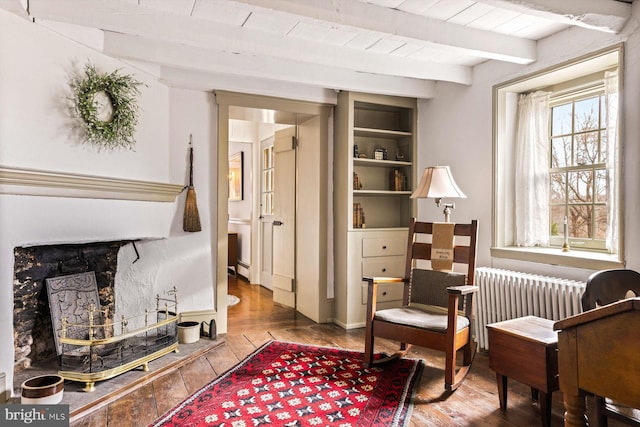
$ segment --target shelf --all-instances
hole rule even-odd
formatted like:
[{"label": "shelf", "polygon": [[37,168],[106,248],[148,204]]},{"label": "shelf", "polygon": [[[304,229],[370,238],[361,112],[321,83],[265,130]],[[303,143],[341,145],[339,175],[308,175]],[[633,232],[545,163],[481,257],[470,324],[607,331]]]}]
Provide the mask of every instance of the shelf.
[{"label": "shelf", "polygon": [[405,161],[385,160],[378,160],[367,158],[354,158],[353,162],[355,166],[376,167],[408,167],[412,166],[412,162]]},{"label": "shelf", "polygon": [[355,136],[387,137],[391,137],[395,138],[400,137],[408,137],[412,136],[412,132],[400,131],[383,129],[371,128],[354,127],[353,130]]},{"label": "shelf", "polygon": [[184,189],[181,184],[175,184],[98,176],[6,167],[0,166],[0,194],[59,197],[129,200],[161,202],[174,202],[176,198]]},{"label": "shelf", "polygon": [[[410,220],[415,215],[416,201],[410,198],[416,179],[415,174],[417,158],[416,142],[417,118],[417,99],[342,91],[338,96],[335,116],[334,163],[334,270],[335,318],[337,323],[347,328],[365,327],[366,304],[362,297],[362,273],[373,264],[385,266],[385,270],[403,274],[405,261],[404,257]],[[370,258],[363,256],[365,246],[377,245],[388,246],[390,243],[400,250],[381,252]],[[386,152],[385,160],[375,160],[376,149]],[[390,308],[390,301],[378,301],[385,308]],[[366,154],[366,158],[355,157],[353,153]],[[365,224],[365,228],[357,228],[356,224]],[[398,192],[392,189],[405,189]]]},{"label": "shelf", "polygon": [[404,196],[411,195],[413,191],[402,191],[380,190],[353,190],[353,196]]}]

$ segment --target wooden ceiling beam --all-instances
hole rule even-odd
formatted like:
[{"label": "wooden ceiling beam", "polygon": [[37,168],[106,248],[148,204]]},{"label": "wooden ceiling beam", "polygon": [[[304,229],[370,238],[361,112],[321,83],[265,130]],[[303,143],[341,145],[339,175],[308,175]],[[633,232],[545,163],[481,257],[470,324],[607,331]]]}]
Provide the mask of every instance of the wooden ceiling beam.
[{"label": "wooden ceiling beam", "polygon": [[459,50],[461,53],[487,59],[491,59],[523,64],[527,64],[536,61],[536,42],[531,40],[468,27],[355,0],[326,1],[308,0],[232,0],[238,4],[243,4],[279,12],[295,15],[346,27],[358,28],[417,41],[436,44]]},{"label": "wooden ceiling beam", "polygon": [[[432,98],[435,93],[435,81],[358,72],[315,64],[302,63],[297,61],[275,59],[269,56],[251,55],[228,51],[220,51],[173,43],[160,42],[142,37],[106,32],[104,39],[104,52],[109,55],[121,58],[162,64],[167,67],[202,73],[206,72],[223,75],[233,75],[242,77],[253,78],[339,90],[352,90],[422,98]],[[210,82],[213,86],[201,88],[207,90],[215,88],[215,78],[203,82]]]},{"label": "wooden ceiling beam", "polygon": [[320,42],[221,23],[182,14],[167,13],[157,10],[152,11],[141,7],[120,4],[120,9],[113,9],[113,2],[98,2],[86,0],[58,0],[54,2],[32,0],[32,14],[38,19],[53,20],[152,39],[168,43],[176,43],[219,51],[238,52],[248,55],[269,56],[286,61],[293,57],[299,63],[317,64],[359,72],[428,80],[439,80],[471,85],[472,73],[471,66],[441,63],[398,55],[391,58],[388,54],[333,45],[324,44]]},{"label": "wooden ceiling beam", "polygon": [[559,23],[582,27],[594,30],[612,33],[619,33],[631,16],[631,4],[613,0],[484,0],[477,0],[478,2],[527,14],[533,15]]}]

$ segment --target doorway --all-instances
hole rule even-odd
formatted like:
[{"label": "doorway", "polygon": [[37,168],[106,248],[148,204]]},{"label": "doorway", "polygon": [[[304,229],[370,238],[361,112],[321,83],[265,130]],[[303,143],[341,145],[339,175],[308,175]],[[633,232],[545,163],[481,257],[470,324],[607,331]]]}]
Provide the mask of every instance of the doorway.
[{"label": "doorway", "polygon": [[[330,196],[328,190],[329,123],[332,111],[329,105],[225,92],[215,92],[218,106],[218,220],[217,235],[218,249],[216,273],[216,305],[218,321],[221,330],[226,330],[226,307],[225,302],[227,297],[226,238],[229,227],[228,196],[227,180],[228,176],[229,134],[230,120],[243,120],[261,123],[270,123],[288,127],[299,125],[300,147],[295,153],[297,164],[288,183],[294,183],[293,203],[295,215],[292,226],[293,234],[290,254],[285,258],[292,261],[294,273],[289,285],[290,293],[284,303],[289,304],[301,313],[317,322],[327,322],[330,316],[330,302],[327,297],[328,257],[327,245],[329,232],[327,222],[330,215]],[[248,263],[249,277],[252,283],[260,282],[261,264],[265,258],[260,241],[264,225],[260,218],[262,198],[257,190],[251,210],[250,259]],[[259,190],[262,170],[256,166],[261,162],[254,161],[251,174],[252,188]],[[261,139],[255,139],[252,154],[257,161],[262,155],[260,143]],[[271,255],[277,258],[280,254],[276,248]],[[305,262],[301,264],[301,250]],[[304,242],[304,251],[300,246],[300,242]],[[276,236],[272,234],[272,239],[277,240]],[[275,292],[276,284],[272,283]]]}]

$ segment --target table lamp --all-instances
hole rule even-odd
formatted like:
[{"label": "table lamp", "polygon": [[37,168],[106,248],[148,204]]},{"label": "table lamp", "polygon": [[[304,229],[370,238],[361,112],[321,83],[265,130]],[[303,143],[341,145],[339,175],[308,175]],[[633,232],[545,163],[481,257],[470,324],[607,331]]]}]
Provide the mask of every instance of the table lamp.
[{"label": "table lamp", "polygon": [[451,173],[449,166],[432,166],[426,168],[416,189],[410,197],[413,199],[418,198],[435,198],[436,205],[439,207],[443,204],[444,208],[445,222],[450,222],[451,211],[455,208],[455,203],[443,203],[442,198],[466,198],[466,196],[460,189],[455,182]]}]

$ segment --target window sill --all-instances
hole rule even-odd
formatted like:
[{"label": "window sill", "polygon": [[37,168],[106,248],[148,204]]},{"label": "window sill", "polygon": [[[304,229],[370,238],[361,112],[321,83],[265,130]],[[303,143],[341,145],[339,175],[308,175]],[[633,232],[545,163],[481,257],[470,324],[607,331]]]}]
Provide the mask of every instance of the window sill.
[{"label": "window sill", "polygon": [[618,255],[584,251],[577,251],[563,252],[558,248],[493,247],[491,250],[492,257],[518,260],[585,269],[594,270],[600,270],[618,268],[624,268],[624,262],[619,259]]}]

